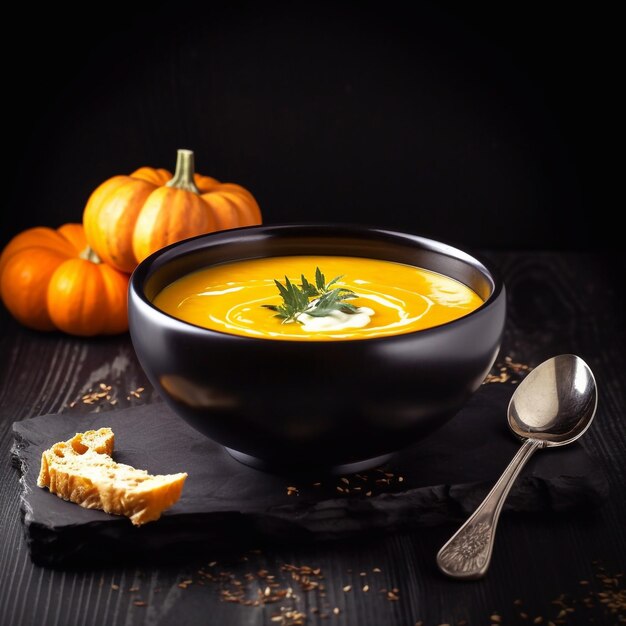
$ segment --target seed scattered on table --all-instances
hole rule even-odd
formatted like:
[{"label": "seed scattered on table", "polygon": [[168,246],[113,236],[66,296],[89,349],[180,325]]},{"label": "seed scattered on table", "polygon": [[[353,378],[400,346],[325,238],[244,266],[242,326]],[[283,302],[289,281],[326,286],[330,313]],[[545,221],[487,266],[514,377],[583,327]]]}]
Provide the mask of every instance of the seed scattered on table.
[{"label": "seed scattered on table", "polygon": [[141,398],[141,393],[146,389],[143,387],[138,387],[137,389],[131,390],[128,393],[127,400],[131,400],[132,397],[137,398]]},{"label": "seed scattered on table", "polygon": [[[305,490],[313,487],[318,488],[325,486],[336,493],[347,497],[352,496],[361,496],[370,497],[376,493],[380,493],[404,489],[405,476],[397,476],[387,468],[377,468],[366,474],[355,474],[348,476],[342,476],[337,479],[337,483],[333,485],[325,485],[320,481],[313,482],[305,486]],[[302,488],[294,485],[294,489],[300,490]],[[358,481],[363,484],[354,484]]]},{"label": "seed scattered on table", "polygon": [[90,405],[101,404],[102,401],[106,401],[113,405],[117,400],[112,400],[111,390],[112,392],[112,386],[105,383],[99,383],[96,389],[89,388],[87,392],[81,396],[79,400],[75,400],[69,403],[69,408],[75,407],[79,401],[85,404]]},{"label": "seed scattered on table", "polygon": [[[300,592],[315,592],[319,605],[309,608],[310,614],[325,620],[343,611],[327,603],[321,568],[307,565],[282,564],[279,569],[291,577],[293,588],[280,581],[280,577],[263,568],[243,574],[240,581],[232,572],[216,570],[217,560],[198,570],[199,581],[185,580],[180,584],[211,582],[220,585],[220,600],[256,607],[279,602],[299,603]],[[524,610],[517,613],[519,619],[538,626],[567,626],[576,606],[595,612],[586,614],[590,623],[606,623],[609,618],[615,623],[626,624],[626,591],[623,587],[623,573],[611,574],[599,566],[599,571],[591,581],[585,579],[587,584],[582,584],[584,597],[573,597],[563,594],[551,601],[551,611],[531,617]],[[306,615],[297,610],[296,606],[286,607],[280,606],[280,613],[271,616],[271,621],[286,626],[305,626]],[[390,602],[397,602],[401,600],[399,587],[380,588],[379,592]],[[492,612],[488,617],[492,626],[501,626],[506,622],[499,612]],[[360,590],[368,594],[372,587],[364,580]],[[352,592],[353,584],[347,584],[340,587],[344,593]],[[453,626],[467,626],[467,619],[458,619]],[[513,605],[521,608],[523,601],[519,598],[512,600]],[[359,577],[366,577],[369,573],[357,570]],[[382,569],[375,567],[368,571],[380,573]],[[593,589],[594,585],[602,585],[600,590]],[[346,568],[349,574],[353,573],[353,568]],[[414,623],[418,626],[424,623],[419,620]]]},{"label": "seed scattered on table", "polygon": [[279,623],[283,626],[303,626],[306,622],[306,615],[303,613],[296,610],[283,607],[281,607],[281,613],[273,615],[270,619],[275,623]]},{"label": "seed scattered on table", "polygon": [[502,371],[497,374],[488,374],[485,379],[483,384],[498,383],[504,383],[510,380],[510,375],[506,371]]},{"label": "seed scattered on table", "polygon": [[496,363],[483,382],[483,384],[498,383],[505,383],[509,381],[513,383],[518,383],[527,374],[532,370],[532,367],[523,363],[513,361],[510,356],[506,356],[503,362]]}]

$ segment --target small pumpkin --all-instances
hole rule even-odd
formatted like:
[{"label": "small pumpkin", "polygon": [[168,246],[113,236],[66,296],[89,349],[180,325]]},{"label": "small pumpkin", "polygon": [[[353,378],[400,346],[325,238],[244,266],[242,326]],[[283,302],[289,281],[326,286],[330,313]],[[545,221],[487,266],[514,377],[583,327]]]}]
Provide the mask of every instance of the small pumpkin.
[{"label": "small pumpkin", "polygon": [[25,326],[41,331],[61,330],[70,334],[85,336],[122,333],[128,329],[127,298],[128,275],[100,262],[87,245],[82,224],[65,224],[57,230],[45,227],[31,228],[15,236],[7,245],[0,256],[0,297],[11,314]]},{"label": "small pumpkin", "polygon": [[194,152],[180,149],[178,153],[176,171],[173,177],[167,170],[141,167],[128,176],[115,176],[101,184],[90,196],[83,215],[83,222],[88,243],[101,259],[121,271],[131,272],[138,263],[155,251],[174,242],[197,235],[224,229],[260,224],[262,219],[260,209],[253,195],[242,186],[232,183],[222,183],[216,179],[194,173]]}]

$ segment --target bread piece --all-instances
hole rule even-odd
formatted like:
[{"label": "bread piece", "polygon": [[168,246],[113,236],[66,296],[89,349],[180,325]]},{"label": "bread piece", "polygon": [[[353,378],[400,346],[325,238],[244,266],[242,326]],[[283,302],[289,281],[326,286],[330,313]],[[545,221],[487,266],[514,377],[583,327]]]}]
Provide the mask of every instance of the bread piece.
[{"label": "bread piece", "polygon": [[133,524],[138,526],[150,521],[157,520],[163,511],[175,503],[180,497],[187,473],[167,475],[150,475],[144,470],[136,469],[128,465],[117,463],[111,458],[114,442],[114,434],[110,428],[101,428],[83,433],[78,433],[68,441],[56,443],[42,454],[41,468],[37,483],[39,487],[45,487],[58,496],[87,508],[96,508],[112,514],[128,516]]}]

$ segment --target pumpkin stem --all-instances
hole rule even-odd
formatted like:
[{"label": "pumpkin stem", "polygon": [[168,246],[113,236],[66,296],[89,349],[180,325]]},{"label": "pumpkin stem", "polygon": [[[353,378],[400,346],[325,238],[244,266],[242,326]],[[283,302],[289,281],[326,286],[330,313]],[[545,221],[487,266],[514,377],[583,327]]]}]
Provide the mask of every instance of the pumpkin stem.
[{"label": "pumpkin stem", "polygon": [[194,181],[194,174],[195,168],[193,151],[185,149],[178,149],[177,154],[177,160],[175,173],[172,179],[167,182],[165,186],[193,192],[199,194],[200,192]]},{"label": "pumpkin stem", "polygon": [[92,262],[96,264],[100,264],[102,262],[98,255],[97,255],[88,244],[85,249],[80,252],[78,256],[82,259]]}]

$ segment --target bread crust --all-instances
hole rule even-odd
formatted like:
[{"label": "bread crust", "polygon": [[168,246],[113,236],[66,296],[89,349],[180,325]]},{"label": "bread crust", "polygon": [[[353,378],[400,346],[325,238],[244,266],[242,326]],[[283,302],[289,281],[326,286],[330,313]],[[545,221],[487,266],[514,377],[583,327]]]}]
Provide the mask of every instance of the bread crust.
[{"label": "bread crust", "polygon": [[135,526],[159,519],[162,512],[171,506],[180,498],[187,474],[181,473],[166,475],[150,475],[147,471],[134,468],[128,465],[117,463],[112,459],[114,444],[114,433],[109,427],[77,434],[67,441],[55,443],[51,448],[43,452],[37,485],[66,500],[87,508],[101,509],[107,513],[127,516]]}]

